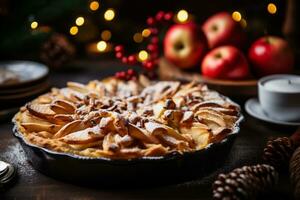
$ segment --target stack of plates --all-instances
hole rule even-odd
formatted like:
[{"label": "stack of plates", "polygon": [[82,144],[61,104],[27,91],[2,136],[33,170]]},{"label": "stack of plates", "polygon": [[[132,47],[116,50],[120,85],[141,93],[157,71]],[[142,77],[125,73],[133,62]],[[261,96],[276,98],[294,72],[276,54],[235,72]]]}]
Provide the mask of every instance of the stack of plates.
[{"label": "stack of plates", "polygon": [[0,62],[0,116],[13,110],[31,99],[44,92],[49,88],[48,80],[47,79],[49,72],[48,68],[44,65],[39,63],[28,61],[12,61],[8,62]]},{"label": "stack of plates", "polygon": [[1,161],[0,162],[0,190],[6,189],[5,188],[6,186],[13,182],[14,179],[16,175],[16,170],[14,166],[8,163]]}]

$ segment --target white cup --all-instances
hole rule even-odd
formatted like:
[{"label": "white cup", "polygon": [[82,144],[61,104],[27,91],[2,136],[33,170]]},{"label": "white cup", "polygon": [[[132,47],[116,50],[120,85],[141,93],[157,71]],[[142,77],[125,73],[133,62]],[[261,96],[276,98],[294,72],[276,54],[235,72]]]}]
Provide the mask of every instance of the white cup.
[{"label": "white cup", "polygon": [[300,76],[294,75],[283,74],[281,75],[273,75],[264,77],[259,80],[258,85],[259,101],[264,112],[271,118],[277,120],[289,122],[300,122]]}]

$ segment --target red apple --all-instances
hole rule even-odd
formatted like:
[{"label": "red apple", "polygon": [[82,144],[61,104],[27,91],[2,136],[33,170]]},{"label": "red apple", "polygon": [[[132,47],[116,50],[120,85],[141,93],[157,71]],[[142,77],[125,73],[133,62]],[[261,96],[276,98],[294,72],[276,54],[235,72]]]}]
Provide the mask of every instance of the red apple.
[{"label": "red apple", "polygon": [[207,50],[208,47],[206,38],[200,27],[193,23],[188,23],[184,24],[177,24],[170,27],[167,32],[164,39],[164,56],[171,62],[177,66],[184,69],[193,67],[200,63]]},{"label": "red apple", "polygon": [[207,38],[208,42],[210,48],[214,48],[218,46],[227,45],[232,45],[238,47],[242,47],[245,40],[245,34],[239,22],[234,21],[229,13],[225,12],[221,12],[212,16],[206,20],[202,27],[203,30]]},{"label": "red apple", "polygon": [[250,74],[248,64],[246,58],[240,50],[233,46],[222,46],[214,49],[209,52],[204,58],[202,62],[202,73],[203,75],[211,78],[226,79],[244,79],[250,76]]},{"label": "red apple", "polygon": [[273,36],[264,36],[253,43],[250,48],[248,54],[249,59],[252,65],[255,72],[258,76],[264,76],[272,74],[289,73],[293,70],[294,64],[294,60],[295,60],[293,51],[285,40],[279,37]]}]

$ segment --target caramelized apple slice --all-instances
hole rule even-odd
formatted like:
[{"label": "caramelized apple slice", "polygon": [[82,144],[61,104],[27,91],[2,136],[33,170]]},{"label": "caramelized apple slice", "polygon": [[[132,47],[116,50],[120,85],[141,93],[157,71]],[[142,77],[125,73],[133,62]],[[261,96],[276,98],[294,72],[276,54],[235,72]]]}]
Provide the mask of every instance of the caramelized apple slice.
[{"label": "caramelized apple slice", "polygon": [[68,89],[69,88],[73,90],[84,94],[89,92],[89,91],[86,86],[80,83],[74,82],[67,82]]},{"label": "caramelized apple slice", "polygon": [[223,117],[223,116],[216,112],[209,110],[200,110],[195,114],[199,119],[200,121],[206,123],[213,122],[219,126],[222,127],[226,127],[226,123]]},{"label": "caramelized apple slice", "polygon": [[209,120],[216,121],[214,122],[218,124],[222,127],[232,127],[234,124],[236,120],[236,117],[234,116],[226,115],[221,112],[217,110],[212,109],[208,108],[210,109],[201,109],[195,114],[199,117],[207,118]]},{"label": "caramelized apple slice", "polygon": [[55,112],[57,114],[68,114],[70,113],[61,106],[56,104],[51,104],[53,105],[50,105],[51,110]]},{"label": "caramelized apple slice", "polygon": [[154,122],[147,122],[146,124],[145,122],[145,127],[147,131],[148,131],[155,136],[157,135],[161,135],[166,134],[170,136],[175,138],[176,139],[185,141],[189,142],[188,139],[183,136],[174,129],[169,127],[165,125]]},{"label": "caramelized apple slice", "polygon": [[158,144],[159,142],[156,138],[148,134],[147,133],[145,130],[138,127],[134,125],[129,123],[128,126],[129,135],[132,136],[132,137],[147,143],[151,143]]},{"label": "caramelized apple slice", "polygon": [[162,144],[166,144],[166,146],[170,146],[174,148],[175,148],[180,151],[184,151],[188,149],[190,149],[188,143],[180,140],[174,139],[176,138],[169,136],[171,135],[163,134],[159,134],[158,136],[157,134],[157,138],[161,141]]},{"label": "caramelized apple slice", "polygon": [[26,105],[26,107],[31,114],[38,117],[46,119],[53,116],[54,114],[55,116],[55,112],[50,109],[50,105],[48,104],[32,104],[30,103]]},{"label": "caramelized apple slice", "polygon": [[199,150],[204,148],[210,143],[210,139],[211,135],[209,132],[205,132],[201,134],[200,134],[197,132],[192,131],[191,134],[192,137],[196,144],[196,149]]},{"label": "caramelized apple slice", "polygon": [[74,113],[76,109],[77,108],[73,105],[74,104],[65,100],[56,100],[54,103],[60,106],[69,113]]},{"label": "caramelized apple slice", "polygon": [[183,134],[191,135],[191,136],[194,141],[196,145],[196,149],[200,149],[204,147],[209,143],[209,139],[211,134],[209,132],[209,127],[206,126],[206,125],[196,122],[195,122],[190,126],[192,127],[182,127],[180,128],[180,132]]},{"label": "caramelized apple slice", "polygon": [[84,144],[94,142],[103,139],[104,135],[103,135],[99,126],[98,125],[93,127],[84,129],[79,131],[74,132],[63,137],[61,140],[69,144]]},{"label": "caramelized apple slice", "polygon": [[51,120],[49,122],[47,119],[47,121],[39,117],[35,116],[31,114],[30,113],[27,109],[26,111],[21,114],[21,119],[22,123],[33,123],[40,124],[49,125],[53,124]]},{"label": "caramelized apple slice", "polygon": [[53,116],[54,120],[55,120],[59,123],[66,123],[70,122],[74,120],[73,115],[67,114],[56,114],[55,116],[54,114],[54,118]]},{"label": "caramelized apple slice", "polygon": [[45,95],[39,96],[37,100],[38,103],[41,104],[50,104],[52,102],[52,98],[48,95],[47,94]]},{"label": "caramelized apple slice", "polygon": [[48,125],[48,124],[31,123],[21,123],[21,127],[22,126],[29,132],[35,132],[46,131],[52,133],[53,133],[57,132],[60,128],[61,126],[53,124]]},{"label": "caramelized apple slice", "polygon": [[87,128],[84,125],[83,121],[81,120],[76,120],[74,121],[73,121],[63,126],[54,136],[54,138],[57,138],[64,137],[64,136],[76,131],[83,130],[81,129]]},{"label": "caramelized apple slice", "polygon": [[177,127],[183,116],[183,112],[179,110],[166,110],[163,115],[163,119],[167,121],[169,125],[171,125],[173,127]]}]

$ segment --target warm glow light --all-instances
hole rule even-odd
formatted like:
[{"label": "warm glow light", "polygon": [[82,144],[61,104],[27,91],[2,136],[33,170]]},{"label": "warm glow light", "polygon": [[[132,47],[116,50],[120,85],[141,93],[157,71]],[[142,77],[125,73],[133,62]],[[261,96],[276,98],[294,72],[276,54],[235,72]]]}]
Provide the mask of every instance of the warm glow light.
[{"label": "warm glow light", "polygon": [[148,29],[144,29],[142,32],[142,36],[145,37],[149,37],[151,35],[151,31]]},{"label": "warm glow light", "polygon": [[275,14],[277,12],[277,8],[275,4],[273,3],[269,3],[267,7],[268,12],[271,14]]},{"label": "warm glow light", "polygon": [[188,19],[189,15],[187,11],[185,10],[180,10],[177,14],[177,18],[179,22],[186,22]]},{"label": "warm glow light", "polygon": [[141,43],[143,41],[143,37],[141,33],[135,33],[133,37],[133,40],[137,43]]},{"label": "warm glow light", "polygon": [[92,11],[96,11],[99,7],[99,3],[96,1],[92,1],[89,6]]},{"label": "warm glow light", "polygon": [[236,11],[235,10],[232,14],[233,21],[234,20],[238,22],[240,22],[242,18],[242,16],[240,12]]},{"label": "warm glow light", "polygon": [[38,22],[34,21],[31,23],[31,28],[34,29],[36,29],[38,26]]},{"label": "warm glow light", "polygon": [[70,29],[70,34],[72,35],[76,35],[78,32],[78,27],[76,26],[72,26]]},{"label": "warm glow light", "polygon": [[110,21],[114,19],[115,15],[115,11],[113,9],[109,9],[105,11],[104,16],[105,20]]},{"label": "warm glow light", "polygon": [[107,47],[107,43],[104,41],[99,41],[97,44],[97,50],[101,52],[105,51]]},{"label": "warm glow light", "polygon": [[77,26],[82,26],[83,25],[85,21],[83,17],[77,17],[75,22]]},{"label": "warm glow light", "polygon": [[240,22],[241,26],[244,28],[248,27],[247,26],[247,21],[244,19],[243,18]]},{"label": "warm glow light", "polygon": [[147,52],[148,51],[142,50],[141,50],[138,55],[138,59],[141,61],[144,61],[148,59],[149,55]]},{"label": "warm glow light", "polygon": [[104,30],[103,32],[102,30],[101,37],[102,39],[106,41],[109,40],[110,40],[111,36],[111,32],[108,30]]}]

